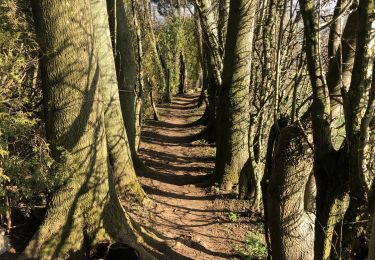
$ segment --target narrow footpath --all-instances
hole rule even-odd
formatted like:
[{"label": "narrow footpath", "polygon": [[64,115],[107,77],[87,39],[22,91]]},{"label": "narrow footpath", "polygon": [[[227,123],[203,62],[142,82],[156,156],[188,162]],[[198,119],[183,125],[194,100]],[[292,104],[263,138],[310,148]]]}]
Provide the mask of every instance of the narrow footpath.
[{"label": "narrow footpath", "polygon": [[204,110],[196,108],[197,95],[190,94],[175,98],[172,103],[159,107],[160,121],[150,121],[143,127],[142,140],[139,152],[141,158],[149,169],[140,177],[140,181],[153,203],[149,208],[142,208],[134,211],[131,215],[145,227],[155,231],[167,242],[169,249],[173,254],[164,252],[160,257],[167,259],[238,259],[238,253],[236,249],[243,247],[249,228],[249,224],[258,226],[250,220],[247,202],[240,202],[222,195],[217,195],[214,187],[204,188],[199,184],[203,182],[212,174],[214,165],[215,147],[200,141],[191,141],[193,136],[203,130],[202,126],[191,126],[202,114]]}]

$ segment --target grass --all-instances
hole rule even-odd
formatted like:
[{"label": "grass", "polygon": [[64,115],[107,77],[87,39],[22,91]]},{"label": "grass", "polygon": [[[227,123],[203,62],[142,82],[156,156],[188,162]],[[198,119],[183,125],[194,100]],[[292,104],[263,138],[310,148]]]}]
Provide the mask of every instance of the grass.
[{"label": "grass", "polygon": [[228,215],[229,220],[233,222],[237,222],[239,218],[238,214],[234,212],[229,212]]},{"label": "grass", "polygon": [[239,254],[242,259],[266,259],[267,255],[267,248],[266,243],[265,243],[263,234],[256,232],[249,232],[246,236],[245,240],[243,244],[235,244],[234,248],[238,255]]}]

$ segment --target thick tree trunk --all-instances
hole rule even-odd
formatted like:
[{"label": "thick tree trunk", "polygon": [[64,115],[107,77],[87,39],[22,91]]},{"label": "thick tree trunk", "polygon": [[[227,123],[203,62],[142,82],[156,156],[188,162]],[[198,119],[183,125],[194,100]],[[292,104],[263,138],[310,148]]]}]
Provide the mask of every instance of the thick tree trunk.
[{"label": "thick tree trunk", "polygon": [[102,89],[104,112],[104,117],[106,137],[111,164],[113,168],[118,195],[125,196],[130,194],[141,202],[146,196],[137,179],[133,164],[128,140],[122,116],[116,73],[115,61],[113,55],[108,55],[112,50],[111,41],[109,37],[109,32],[108,19],[105,2],[102,0],[91,0],[93,20],[94,35],[96,47],[98,51],[98,62],[100,70],[100,77]]},{"label": "thick tree trunk", "polygon": [[220,183],[221,187],[227,190],[231,189],[233,184],[238,183],[240,173],[244,167],[249,158],[248,145],[248,135],[250,120],[250,100],[249,96],[250,76],[252,46],[251,45],[254,14],[255,1],[246,0],[236,1],[232,0],[230,4],[230,10],[224,62],[223,81],[219,96],[217,128],[217,150],[215,166],[215,173]]},{"label": "thick tree trunk", "polygon": [[311,177],[313,165],[312,158],[312,153],[307,143],[304,135],[301,129],[293,126],[282,129],[278,138],[278,142],[274,152],[270,181],[268,189],[267,209],[269,213],[267,219],[269,226],[271,238],[272,256],[276,259],[288,260],[291,259],[303,259],[305,260],[314,259],[314,226],[315,220],[313,208],[310,202],[314,201],[313,192],[314,183]]},{"label": "thick tree trunk", "polygon": [[108,167],[108,159],[106,137],[104,126],[104,114],[100,86],[100,71],[98,65],[92,27],[90,2],[72,0],[63,2],[51,0],[32,1],[38,39],[43,53],[41,64],[42,75],[44,104],[47,112],[46,124],[50,145],[59,164],[59,174],[67,174],[65,185],[60,188],[52,198],[44,221],[30,242],[21,258],[46,259],[84,258],[86,249],[100,241],[111,239],[126,243],[135,248],[144,256],[151,257],[135,242],[143,240],[138,237],[119,203],[114,187],[114,179]]},{"label": "thick tree trunk", "polygon": [[[314,251],[315,255],[315,259],[325,259],[329,258],[331,249],[331,244],[334,226],[342,217],[343,210],[345,210],[346,192],[346,170],[332,163],[332,161],[337,162],[338,155],[333,149],[331,138],[331,108],[329,90],[324,73],[322,69],[320,44],[319,25],[316,15],[314,0],[300,0],[301,11],[304,23],[305,47],[308,69],[313,92],[313,102],[311,108],[311,114],[313,135],[314,151],[314,175],[316,179],[317,190],[316,207],[316,223]],[[343,182],[336,182],[337,178]],[[331,157],[335,158],[334,161]]]}]

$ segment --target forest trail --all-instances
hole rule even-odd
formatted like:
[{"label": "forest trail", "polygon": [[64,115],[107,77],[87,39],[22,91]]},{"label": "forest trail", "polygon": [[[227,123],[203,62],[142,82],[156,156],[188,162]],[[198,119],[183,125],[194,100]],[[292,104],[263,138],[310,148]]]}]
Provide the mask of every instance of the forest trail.
[{"label": "forest trail", "polygon": [[[203,110],[196,108],[197,95],[185,95],[180,97],[176,97],[172,103],[159,107],[160,121],[150,121],[144,126],[142,134],[142,141],[139,151],[140,156],[150,170],[140,177],[141,183],[153,202],[151,207],[146,210],[142,208],[132,214],[143,226],[156,230],[168,244],[170,252],[162,254],[160,258],[187,259],[236,259],[234,248],[243,243],[247,231],[249,222],[246,216],[247,209],[243,207],[231,209],[231,204],[233,200],[216,195],[212,189],[205,189],[196,185],[203,181],[213,172],[215,151],[214,147],[199,141],[191,142],[193,136],[202,130],[202,126],[191,126],[193,122],[202,115]],[[235,211],[239,217],[242,213],[241,221],[231,221],[227,218],[229,213]]]}]

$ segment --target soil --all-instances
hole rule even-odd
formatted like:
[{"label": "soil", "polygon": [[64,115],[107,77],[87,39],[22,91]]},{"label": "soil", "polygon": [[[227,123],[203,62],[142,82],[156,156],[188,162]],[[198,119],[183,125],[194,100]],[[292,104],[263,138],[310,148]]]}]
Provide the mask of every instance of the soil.
[{"label": "soil", "polygon": [[141,225],[157,234],[169,245],[162,250],[154,249],[158,254],[158,258],[165,259],[240,259],[240,248],[244,248],[247,235],[250,230],[258,232],[262,232],[259,220],[250,211],[248,202],[236,200],[233,195],[221,193],[215,186],[203,188],[201,184],[206,183],[208,178],[212,176],[215,157],[215,147],[202,141],[193,141],[195,136],[202,130],[204,126],[193,124],[203,113],[204,108],[196,108],[198,95],[192,94],[175,98],[171,104],[159,106],[160,121],[148,121],[143,130],[139,154],[148,169],[144,171],[139,180],[152,202],[149,207],[138,207],[134,205],[130,208],[131,214]]},{"label": "soil", "polygon": [[[197,108],[198,94],[191,94],[175,98],[171,104],[158,106],[160,121],[149,120],[143,128],[139,154],[146,167],[139,178],[142,185],[149,197],[151,202],[144,206],[124,200],[124,206],[133,218],[137,222],[148,232],[155,234],[158,238],[146,239],[149,249],[159,259],[237,259],[241,258],[252,259],[258,259],[250,249],[250,256],[245,257],[243,253],[249,253],[249,248],[258,248],[259,243],[263,238],[260,216],[252,213],[248,202],[237,200],[234,193],[224,193],[214,186],[210,187],[204,187],[213,173],[215,157],[215,147],[195,138],[205,127],[195,123],[203,114],[204,108]],[[16,259],[38,226],[43,214],[39,210],[35,216],[26,220],[21,219],[14,222],[23,223],[11,237],[13,247],[8,253],[1,255],[0,259]],[[256,236],[255,244],[249,244],[249,233]]]}]

